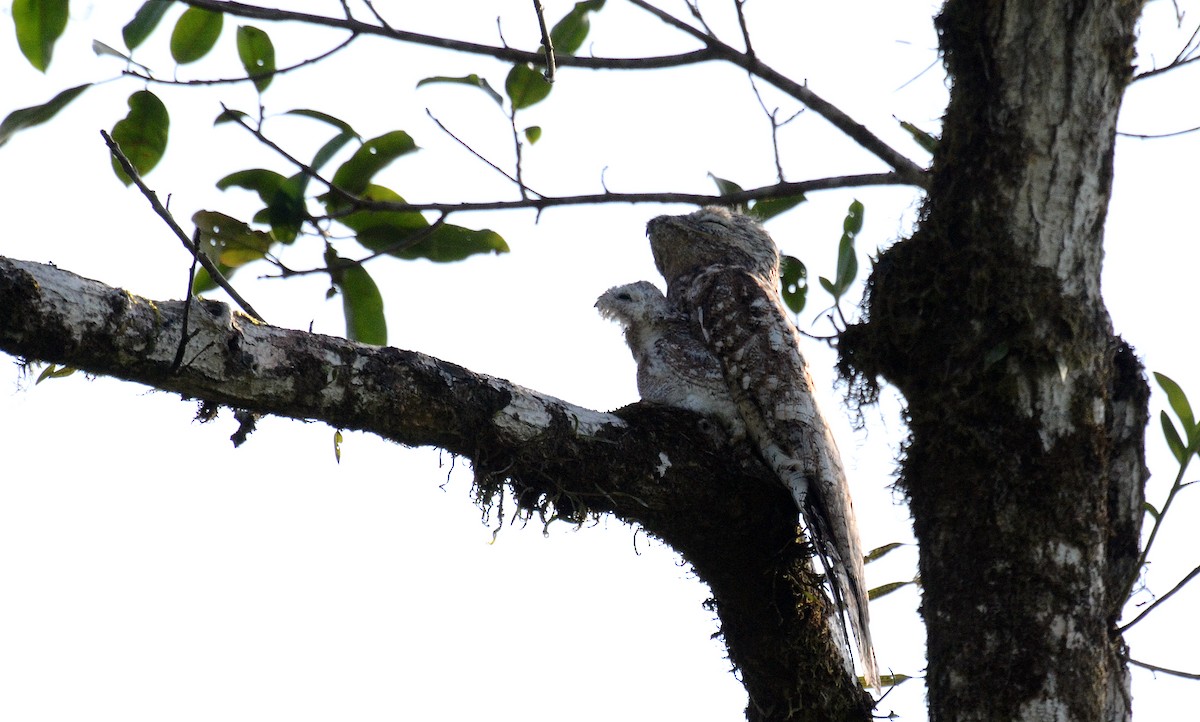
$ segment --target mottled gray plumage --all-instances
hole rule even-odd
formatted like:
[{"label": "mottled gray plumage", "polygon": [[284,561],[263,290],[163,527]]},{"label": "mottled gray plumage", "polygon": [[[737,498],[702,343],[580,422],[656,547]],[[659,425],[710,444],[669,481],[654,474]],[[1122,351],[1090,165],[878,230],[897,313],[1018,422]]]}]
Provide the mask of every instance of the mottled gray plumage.
[{"label": "mottled gray plumage", "polygon": [[641,399],[716,417],[735,439],[745,435],[739,412],[730,395],[718,362],[702,341],[692,334],[687,316],[671,309],[661,291],[647,280],[610,288],[597,299],[596,306],[602,316],[620,323],[624,330],[626,341],[637,364],[637,385]]},{"label": "mottled gray plumage", "polygon": [[868,681],[878,687],[878,676],[870,633],[863,559],[851,498],[836,444],[815,400],[812,380],[799,347],[799,335],[779,294],[779,254],[776,245],[762,227],[752,219],[711,206],[684,216],[661,216],[649,221],[648,233],[655,262],[668,284],[667,299],[670,311],[686,317],[690,330],[679,335],[701,340],[719,366],[724,382],[750,437],[769,466],[791,492],[802,515],[812,543],[828,573],[835,599],[847,614]]}]

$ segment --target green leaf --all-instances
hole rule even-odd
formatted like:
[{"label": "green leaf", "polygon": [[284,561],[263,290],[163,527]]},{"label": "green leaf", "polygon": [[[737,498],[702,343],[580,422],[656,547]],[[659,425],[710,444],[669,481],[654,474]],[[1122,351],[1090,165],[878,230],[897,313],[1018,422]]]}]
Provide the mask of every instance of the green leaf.
[{"label": "green leaf", "polygon": [[323,112],[310,109],[293,109],[283,113],[286,115],[294,115],[305,117],[323,122],[333,126],[345,133],[355,137],[359,137],[358,133],[347,122]]},{"label": "green leaf", "polygon": [[[129,113],[114,125],[111,136],[131,163],[139,175],[144,176],[152,170],[162,158],[167,145],[169,130],[169,114],[164,104],[151,91],[141,90],[128,97]],[[132,182],[114,157],[112,163],[118,178],[127,186]]]},{"label": "green leaf", "polygon": [[539,126],[529,126],[523,130],[524,135],[530,144],[535,144],[540,138],[542,134],[542,128]]},{"label": "green leaf", "polygon": [[[201,267],[197,270],[192,286],[192,291],[193,295],[198,295],[218,289],[218,285],[212,278],[205,268]],[[232,276],[237,269],[226,266],[218,263],[217,268],[227,280]]]},{"label": "green leaf", "polygon": [[122,36],[127,48],[132,51],[150,35],[172,4],[171,0],[148,0],[139,9],[132,20],[122,28]]},{"label": "green leaf", "polygon": [[744,189],[738,184],[730,180],[719,177],[710,172],[708,175],[713,180],[717,187],[719,195],[730,195],[744,192]]},{"label": "green leaf", "polygon": [[239,57],[249,77],[254,78],[253,82],[259,93],[265,91],[273,79],[276,68],[274,46],[268,34],[259,28],[247,25],[237,27],[236,40]]},{"label": "green leaf", "polygon": [[761,222],[768,220],[785,212],[805,201],[805,196],[802,194],[794,196],[759,200],[752,203],[748,210],[748,214]]},{"label": "green leaf", "polygon": [[1193,439],[1196,433],[1194,429],[1196,425],[1190,404],[1185,394],[1179,385],[1170,378],[1158,372],[1154,372],[1155,379],[1166,394],[1171,407],[1182,423],[1186,434],[1189,440]]},{"label": "green leaf", "polygon": [[226,108],[214,119],[214,126],[225,123],[240,121],[247,122],[251,116],[243,111]]},{"label": "green leaf", "polygon": [[336,430],[333,439],[334,443],[335,459],[337,463],[340,463],[341,455],[341,446],[343,442],[343,436],[341,430]]},{"label": "green leaf", "polygon": [[822,285],[836,300],[841,298],[857,276],[858,266],[854,245],[855,236],[861,231],[864,213],[864,207],[859,201],[855,200],[850,205],[843,224],[844,231],[839,244],[837,271],[834,282],[827,284],[826,279],[821,279]]},{"label": "green leaf", "polygon": [[[356,240],[367,249],[377,253],[382,252],[407,260],[423,258],[436,262],[454,262],[479,253],[507,253],[509,248],[501,236],[490,230],[474,230],[447,224],[432,229],[423,215],[414,211],[355,211],[336,220],[357,232]],[[369,200],[404,204],[404,199],[389,188],[371,184],[361,195]],[[343,202],[332,200],[330,195],[326,195],[327,209],[332,216],[347,209]]]},{"label": "green leaf", "polygon": [[1161,515],[1157,508],[1148,502],[1143,502],[1143,507],[1144,511],[1150,515],[1156,521],[1160,519]]},{"label": "green leaf", "polygon": [[910,134],[920,147],[931,153],[935,152],[939,141],[936,137],[921,129],[911,123],[897,119],[903,129]]},{"label": "green leaf", "polygon": [[436,262],[450,262],[459,261],[473,255],[487,253],[507,253],[510,249],[502,237],[490,229],[475,230],[453,225],[445,224],[434,229],[430,237],[394,255],[406,259],[424,258]]},{"label": "green leaf", "polygon": [[[880,684],[884,687],[895,687],[912,678],[911,676],[903,674],[897,673],[895,674],[888,674],[880,675]],[[863,687],[866,688],[867,686],[864,682]]]},{"label": "green leaf", "polygon": [[19,48],[31,65],[44,73],[50,63],[55,43],[65,29],[68,17],[68,0],[14,0],[11,10]]},{"label": "green leaf", "polygon": [[138,64],[133,61],[131,57],[98,40],[93,40],[92,45],[93,52],[98,56],[110,56],[119,58],[129,63]]},{"label": "green leaf", "polygon": [[178,64],[185,64],[197,61],[206,55],[214,46],[221,32],[223,24],[223,13],[191,7],[182,14],[176,23],[170,41],[171,55]]},{"label": "green leaf", "polygon": [[191,217],[200,235],[200,250],[212,260],[225,267],[236,268],[264,257],[272,245],[272,240],[266,232],[251,229],[246,223],[220,212],[203,210],[197,212]]},{"label": "green leaf", "polygon": [[256,192],[264,203],[269,203],[284,182],[286,178],[277,172],[265,169],[250,169],[232,173],[217,181],[216,187],[222,191],[232,187],[242,188]]},{"label": "green leaf", "polygon": [[898,542],[892,542],[873,549],[864,556],[864,564],[868,564],[876,561],[891,552],[908,545]]},{"label": "green leaf", "polygon": [[382,136],[366,141],[354,154],[351,158],[341,165],[335,173],[332,181],[334,185],[348,193],[356,195],[364,191],[376,173],[397,158],[418,149],[410,135],[403,131],[393,131]]},{"label": "green leaf", "polygon": [[1165,439],[1172,453],[1180,464],[1184,463],[1187,457],[1187,450],[1173,424],[1165,411],[1160,412],[1160,419],[1164,434]]},{"label": "green leaf", "polygon": [[605,0],[586,0],[582,2],[577,2],[571,11],[558,22],[554,26],[550,32],[551,42],[556,53],[572,55],[579,49],[589,33],[590,27],[589,12],[598,11],[603,7]]},{"label": "green leaf", "polygon": [[45,104],[17,110],[9,114],[0,124],[0,146],[4,145],[12,135],[21,130],[47,122],[52,118],[64,107],[86,90],[92,84],[84,84],[60,92]]},{"label": "green leaf", "polygon": [[313,170],[320,170],[342,147],[359,136],[352,133],[342,132],[323,145],[314,156],[313,160],[310,166]]},{"label": "green leaf", "polygon": [[285,243],[293,243],[302,225],[308,218],[303,196],[304,175],[300,174],[287,178],[276,172],[264,169],[250,169],[229,174],[217,182],[217,187],[223,191],[234,186],[256,192],[267,207],[253,220],[271,225],[271,236],[274,240]]},{"label": "green leaf", "polygon": [[781,294],[786,305],[794,313],[799,314],[805,306],[808,289],[806,267],[800,260],[792,256],[784,255],[781,259],[780,271],[781,279]]},{"label": "green leaf", "polygon": [[78,370],[73,367],[59,367],[51,363],[41,372],[35,382],[35,386],[48,379],[52,379],[63,378],[71,375]]},{"label": "green leaf", "polygon": [[425,85],[442,83],[459,84],[475,87],[481,90],[499,105],[503,105],[503,97],[489,84],[487,80],[476,74],[470,74],[470,75],[458,77],[442,76],[437,76],[425,78],[419,81],[416,85],[418,88]]},{"label": "green leaf", "polygon": [[342,295],[345,320],[348,339],[362,343],[384,346],[387,342],[387,332],[382,297],[377,285],[362,265],[344,261],[330,250],[325,257],[334,283]]},{"label": "green leaf", "polygon": [[844,220],[844,233],[850,235],[852,238],[861,232],[865,210],[863,204],[855,199],[849,206],[846,218]]},{"label": "green leaf", "polygon": [[[429,222],[417,211],[385,211],[367,210],[357,211],[344,215],[351,208],[346,202],[330,193],[320,197],[325,202],[327,211],[330,215],[335,216],[337,221],[359,234],[358,241],[367,248],[375,252],[379,252],[401,243],[414,233],[428,228]],[[394,203],[405,203],[404,199],[389,188],[371,184],[358,195],[365,200]]]},{"label": "green leaf", "polygon": [[534,68],[530,63],[516,65],[510,70],[505,82],[505,91],[509,98],[514,111],[527,108],[545,99],[550,92],[552,86],[545,78],[541,71]]},{"label": "green leaf", "polygon": [[868,591],[868,599],[872,601],[876,600],[896,591],[906,586],[913,585],[913,581],[907,581],[903,582],[895,582],[886,584],[873,588]]}]

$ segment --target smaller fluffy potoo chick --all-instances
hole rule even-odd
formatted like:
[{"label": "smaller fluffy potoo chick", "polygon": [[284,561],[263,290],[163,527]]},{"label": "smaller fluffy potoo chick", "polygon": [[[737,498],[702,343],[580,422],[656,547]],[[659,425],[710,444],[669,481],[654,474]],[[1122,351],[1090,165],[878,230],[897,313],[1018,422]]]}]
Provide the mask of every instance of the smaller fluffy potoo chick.
[{"label": "smaller fluffy potoo chick", "polygon": [[643,400],[716,417],[733,439],[743,438],[745,427],[728,389],[717,360],[702,341],[693,335],[686,316],[671,309],[660,289],[645,280],[611,288],[599,297],[595,305],[602,317],[619,322],[624,329],[626,342],[637,364],[637,387]]}]

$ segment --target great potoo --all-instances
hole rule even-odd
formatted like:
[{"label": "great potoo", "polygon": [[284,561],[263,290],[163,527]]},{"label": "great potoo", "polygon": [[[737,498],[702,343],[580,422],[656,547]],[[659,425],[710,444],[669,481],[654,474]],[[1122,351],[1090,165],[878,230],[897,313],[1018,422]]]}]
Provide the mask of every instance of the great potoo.
[{"label": "great potoo", "polygon": [[793,495],[814,548],[831,580],[834,599],[850,620],[867,680],[878,687],[878,677],[869,627],[868,601],[861,547],[849,489],[835,441],[817,405],[813,391],[813,383],[800,350],[799,335],[779,294],[779,253],[774,241],[756,221],[721,208],[709,207],[687,215],[657,217],[647,224],[655,264],[666,280],[669,310],[686,318],[693,338],[699,339],[716,360],[725,385],[749,436],[770,468]]},{"label": "great potoo", "polygon": [[642,400],[685,409],[715,417],[735,440],[745,435],[744,425],[727,387],[718,362],[701,339],[694,335],[685,315],[671,309],[661,291],[647,280],[610,288],[597,299],[596,307],[603,317],[619,322],[624,329],[625,339],[637,364],[637,387]]}]

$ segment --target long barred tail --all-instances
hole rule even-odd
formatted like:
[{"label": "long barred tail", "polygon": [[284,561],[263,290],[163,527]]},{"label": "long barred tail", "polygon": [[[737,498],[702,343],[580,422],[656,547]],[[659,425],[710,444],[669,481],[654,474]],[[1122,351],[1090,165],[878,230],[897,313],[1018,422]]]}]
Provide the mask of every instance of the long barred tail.
[{"label": "long barred tail", "polygon": [[[788,485],[800,510],[811,543],[826,573],[835,605],[848,624],[838,625],[848,647],[856,648],[866,682],[879,692],[880,682],[869,624],[868,593],[861,555],[856,558],[844,558],[838,547],[849,545],[838,543],[835,531],[828,526],[830,518],[826,509],[822,507],[819,494],[811,493],[807,480],[793,479]],[[845,627],[853,631],[853,643]]]}]

